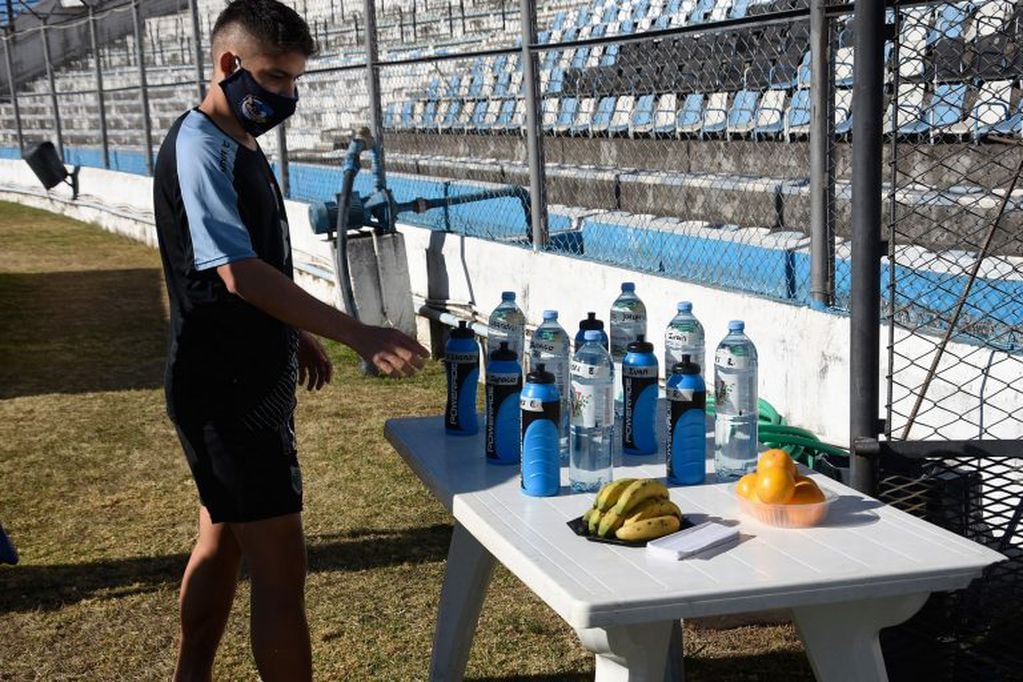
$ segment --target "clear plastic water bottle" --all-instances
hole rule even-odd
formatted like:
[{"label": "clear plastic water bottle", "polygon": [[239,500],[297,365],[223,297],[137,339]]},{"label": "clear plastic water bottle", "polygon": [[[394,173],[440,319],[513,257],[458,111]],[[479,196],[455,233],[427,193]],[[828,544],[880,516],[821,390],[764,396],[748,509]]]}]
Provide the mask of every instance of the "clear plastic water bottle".
[{"label": "clear plastic water bottle", "polygon": [[[641,335],[645,336],[647,316],[645,306],[635,293],[635,283],[624,281],[621,285],[621,293],[612,305],[610,313],[610,352],[614,365],[616,378],[621,378],[621,363],[627,352],[627,346]],[[623,387],[620,379],[616,379],[615,396],[615,412],[616,420],[620,421],[623,413]]]},{"label": "clear plastic water bottle", "polygon": [[571,407],[569,476],[572,490],[576,492],[595,491],[612,480],[614,431],[613,426],[613,401],[614,371],[609,352],[603,347],[602,342],[606,338],[601,330],[590,329],[584,332],[583,344],[574,355],[571,365]]},{"label": "clear plastic water bottle", "polygon": [[523,313],[516,304],[516,292],[506,291],[502,293],[502,301],[492,312],[488,321],[488,353],[498,349],[502,341],[507,341],[509,349],[515,352],[517,357],[521,359],[525,350],[525,318]]},{"label": "clear plastic water bottle", "polygon": [[664,364],[666,379],[670,377],[674,366],[681,362],[684,355],[689,355],[692,362],[703,368],[705,361],[705,338],[703,326],[692,313],[692,303],[688,301],[682,301],[677,304],[677,313],[666,328],[664,345],[665,349]]},{"label": "clear plastic water bottle", "polygon": [[733,480],[755,470],[757,461],[758,421],[757,352],[752,342],[744,333],[744,322],[732,321],[728,325],[729,333],[718,345],[715,355],[714,381],[715,391],[715,468],[718,482]]},{"label": "clear plastic water bottle", "polygon": [[558,311],[546,309],[543,313],[543,322],[533,333],[530,348],[530,371],[540,363],[544,363],[546,370],[555,376],[555,383],[561,399],[559,437],[562,465],[568,465],[568,431],[570,402],[569,398],[570,386],[570,347],[568,335],[558,322]]}]

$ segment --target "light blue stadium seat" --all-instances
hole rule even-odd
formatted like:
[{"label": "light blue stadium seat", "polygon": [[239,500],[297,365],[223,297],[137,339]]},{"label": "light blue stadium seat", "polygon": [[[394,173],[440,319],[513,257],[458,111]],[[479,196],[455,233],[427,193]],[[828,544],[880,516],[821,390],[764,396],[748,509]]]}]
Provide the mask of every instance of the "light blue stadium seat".
[{"label": "light blue stadium seat", "polygon": [[729,135],[735,134],[744,135],[752,132],[755,126],[755,120],[759,93],[751,90],[744,90],[735,94],[727,115],[726,130]]},{"label": "light blue stadium seat", "polygon": [[656,30],[663,30],[669,28],[671,18],[668,14],[663,14],[654,21],[653,28]]},{"label": "light blue stadium seat", "polygon": [[385,129],[393,129],[395,126],[396,118],[398,111],[399,103],[395,102],[389,102],[385,109],[383,116],[383,124]]},{"label": "light blue stadium seat", "polygon": [[785,119],[786,109],[785,104],[788,94],[786,90],[769,89],[761,95],[756,114],[754,132],[755,137],[780,135],[785,129]]},{"label": "light blue stadium seat", "polygon": [[563,10],[559,10],[555,15],[550,27],[553,30],[557,30],[562,28],[566,17],[566,12]]},{"label": "light blue stadium seat", "polygon": [[620,48],[619,44],[615,43],[605,45],[603,53],[600,60],[600,66],[612,66],[616,63]]},{"label": "light blue stadium seat", "polygon": [[566,97],[561,100],[560,107],[556,122],[553,128],[555,132],[560,133],[569,132],[574,128],[578,104],[578,100],[574,97]]},{"label": "light blue stadium seat", "polygon": [[606,132],[610,126],[611,120],[614,114],[617,97],[613,96],[605,96],[600,101],[595,111],[590,124],[590,130],[591,134]]},{"label": "light blue stadium seat", "polygon": [[663,15],[671,16],[679,12],[683,2],[683,0],[670,0],[666,6],[663,11]]},{"label": "light blue stadium seat", "polygon": [[400,127],[403,129],[410,129],[414,127],[413,112],[414,114],[414,103],[411,101],[402,102],[400,121]]},{"label": "light blue stadium seat", "polygon": [[606,25],[616,20],[618,12],[618,7],[612,3],[606,7],[601,19],[602,24]]},{"label": "light blue stadium seat", "polygon": [[467,97],[474,99],[480,97],[485,82],[486,76],[482,69],[478,70],[474,70],[468,92]]},{"label": "light blue stadium seat", "polygon": [[431,101],[435,101],[438,99],[441,83],[439,78],[433,77],[430,82],[427,89],[427,98]]},{"label": "light blue stadium seat", "polygon": [[701,93],[692,93],[687,95],[678,113],[676,125],[676,130],[681,134],[698,134],[702,125],[703,115],[704,95]]},{"label": "light blue stadium seat", "polygon": [[548,71],[552,70],[555,66],[558,60],[560,51],[556,50],[549,50],[542,53],[539,61],[541,69]]},{"label": "light blue stadium seat", "polygon": [[451,101],[442,121],[440,125],[441,129],[452,129],[457,126],[459,117],[462,111],[463,103],[459,98]]},{"label": "light blue stadium seat", "polygon": [[459,73],[454,73],[449,79],[446,85],[444,93],[444,97],[450,99],[457,98],[459,95],[462,75]]},{"label": "light blue stadium seat", "polygon": [[620,34],[631,34],[635,32],[635,22],[630,19],[621,22],[620,28]]},{"label": "light blue stadium seat", "polygon": [[648,94],[642,96],[637,100],[631,116],[630,127],[629,131],[631,136],[650,133],[653,129],[653,121],[656,96],[652,94]]},{"label": "light blue stadium seat", "polygon": [[1014,114],[1010,108],[1014,81],[987,81],[980,88],[967,125],[968,129],[962,132],[971,134],[977,140],[990,133],[1006,135],[1016,135],[1020,133],[1021,121],[1023,121],[1023,98],[1021,98]]},{"label": "light blue stadium seat", "polygon": [[928,112],[928,123],[932,134],[938,134],[962,120],[964,112],[964,107],[967,88],[966,83],[945,83],[936,85]]},{"label": "light blue stadium seat", "polygon": [[[812,76],[811,61],[812,57],[811,53],[808,49],[804,54],[803,58],[797,70],[797,75],[795,87],[802,88],[809,88],[811,83]],[[782,85],[772,83],[772,86],[779,87]]]},{"label": "light blue stadium seat", "polygon": [[513,123],[513,119],[517,102],[516,98],[509,98],[502,101],[499,113],[495,127],[503,129],[511,127]]},{"label": "light blue stadium seat", "polygon": [[852,114],[852,90],[847,88],[840,88],[835,90],[835,132],[837,136],[844,136],[850,134],[852,130],[853,121]]},{"label": "light blue stadium seat", "polygon": [[437,124],[436,119],[438,102],[435,100],[428,100],[424,106],[422,116],[419,127],[422,129],[430,129],[435,128]]},{"label": "light blue stadium seat", "polygon": [[810,91],[807,89],[799,89],[794,92],[787,111],[785,128],[790,137],[799,134],[808,134],[811,118],[811,106]]},{"label": "light blue stadium seat", "polygon": [[923,85],[917,84],[900,84],[898,102],[898,133],[902,135],[919,135],[929,131],[928,110],[928,105]]},{"label": "light blue stadium seat", "polygon": [[688,16],[687,23],[694,24],[703,23],[709,14],[714,8],[717,0],[698,0],[697,4]]},{"label": "light blue stadium seat", "polygon": [[583,69],[585,66],[591,52],[591,46],[584,46],[577,49],[571,63],[571,68],[576,69]]},{"label": "light blue stadium seat", "polygon": [[716,135],[725,132],[727,128],[729,110],[727,97],[727,93],[723,92],[717,92],[709,95],[703,110],[703,124],[700,131],[702,137],[709,135]]},{"label": "light blue stadium seat", "polygon": [[508,54],[502,54],[495,57],[491,68],[494,73],[500,74],[505,72],[508,61]]},{"label": "light blue stadium seat", "polygon": [[589,7],[584,6],[579,8],[576,17],[575,24],[577,28],[580,28],[588,23],[591,15]]},{"label": "light blue stadium seat", "polygon": [[558,68],[551,71],[551,74],[547,89],[547,94],[561,94],[563,87],[565,74],[564,69]]},{"label": "light blue stadium seat", "polygon": [[493,94],[496,97],[504,97],[508,95],[512,77],[511,73],[503,70],[499,75],[495,84]]},{"label": "light blue stadium seat", "polygon": [[735,19],[747,17],[748,10],[751,0],[735,0],[729,12],[729,17]]},{"label": "light blue stadium seat", "polygon": [[603,37],[606,33],[606,24],[598,24],[593,26],[590,33],[590,38],[598,38]]},{"label": "light blue stadium seat", "polygon": [[939,5],[936,11],[936,19],[934,28],[929,33],[925,41],[928,47],[943,37],[953,39],[962,37],[965,24],[973,9],[973,5],[967,1],[959,3]]}]

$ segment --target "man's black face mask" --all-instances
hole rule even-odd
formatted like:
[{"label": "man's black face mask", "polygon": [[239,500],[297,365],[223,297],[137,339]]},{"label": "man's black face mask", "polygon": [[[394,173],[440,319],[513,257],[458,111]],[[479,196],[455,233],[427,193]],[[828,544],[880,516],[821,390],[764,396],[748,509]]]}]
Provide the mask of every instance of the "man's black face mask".
[{"label": "man's black face mask", "polygon": [[284,96],[268,91],[256,82],[250,72],[241,67],[240,60],[236,60],[236,69],[231,75],[221,81],[220,85],[232,111],[244,129],[254,137],[258,137],[281,123],[295,112],[298,99],[297,88],[293,97]]}]

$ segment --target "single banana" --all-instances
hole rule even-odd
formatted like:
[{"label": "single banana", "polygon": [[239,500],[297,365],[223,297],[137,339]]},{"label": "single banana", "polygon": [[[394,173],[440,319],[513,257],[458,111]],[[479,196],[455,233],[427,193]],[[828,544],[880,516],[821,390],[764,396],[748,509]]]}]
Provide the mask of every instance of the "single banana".
[{"label": "single banana", "polygon": [[653,479],[638,479],[628,486],[618,499],[614,509],[623,517],[642,502],[650,498],[668,499],[669,495],[666,487],[660,481]]},{"label": "single banana", "polygon": [[600,521],[603,514],[599,509],[595,509],[590,514],[588,521],[588,530],[590,535],[596,535],[598,530]]},{"label": "single banana", "polygon": [[673,515],[664,515],[624,525],[617,530],[616,537],[621,540],[628,541],[640,541],[654,539],[677,531],[680,527],[680,519]]},{"label": "single banana", "polygon": [[584,512],[581,518],[583,525],[588,528],[589,520],[593,513],[597,512],[596,508],[591,508]]},{"label": "single banana", "polygon": [[615,532],[618,528],[622,526],[624,519],[620,516],[612,509],[602,515],[597,534],[600,537],[607,537]]},{"label": "single banana", "polygon": [[593,505],[602,512],[605,512],[613,507],[627,487],[637,479],[632,478],[623,478],[604,485],[600,490]]},{"label": "single banana", "polygon": [[627,524],[664,515],[675,515],[681,519],[682,513],[676,504],[670,500],[657,498],[651,498],[644,501],[632,509],[625,518],[624,523]]}]

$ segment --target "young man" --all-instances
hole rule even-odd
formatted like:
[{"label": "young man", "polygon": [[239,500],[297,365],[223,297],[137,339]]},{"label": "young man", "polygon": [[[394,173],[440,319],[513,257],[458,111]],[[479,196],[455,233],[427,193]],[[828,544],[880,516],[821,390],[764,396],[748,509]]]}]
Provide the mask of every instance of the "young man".
[{"label": "young man", "polygon": [[175,680],[210,680],[215,653],[230,611],[241,560],[245,558],[251,577],[251,644],[262,681],[311,679],[310,645],[304,610],[305,547],[301,523],[302,489],[293,431],[296,381],[316,390],[331,379],[332,365],[312,333],[345,343],[384,373],[396,377],[412,375],[429,353],[398,330],[366,326],[313,298],[292,282],[291,251],[283,199],[256,138],[292,114],[299,96],[295,85],[315,47],[306,24],[294,11],[275,0],[233,0],[221,14],[212,32],[214,74],[205,101],[175,121],[160,149],[154,179],[154,208],[171,310],[171,339],[166,374],[167,410],[176,427],[200,496],[198,539],[183,577],[180,599],[181,630]]}]

